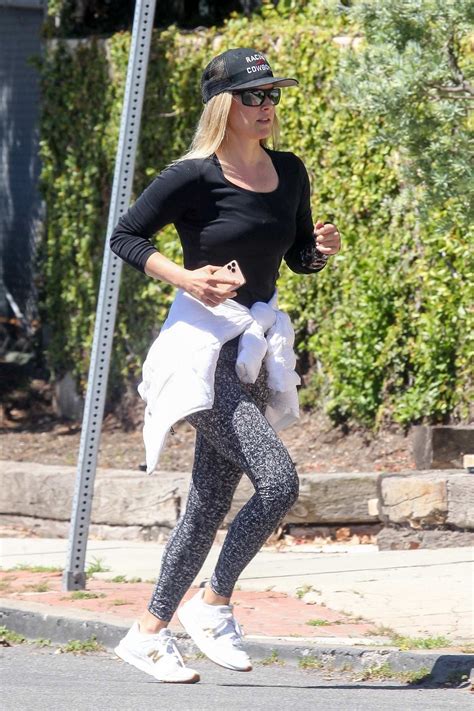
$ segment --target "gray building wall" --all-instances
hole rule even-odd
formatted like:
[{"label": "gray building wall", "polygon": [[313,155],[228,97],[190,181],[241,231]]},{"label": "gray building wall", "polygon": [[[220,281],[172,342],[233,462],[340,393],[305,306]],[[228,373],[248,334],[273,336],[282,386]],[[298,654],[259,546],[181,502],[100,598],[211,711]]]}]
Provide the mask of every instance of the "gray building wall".
[{"label": "gray building wall", "polygon": [[30,57],[41,54],[41,27],[44,16],[44,2],[0,0],[0,318],[18,317],[20,311],[29,322],[35,313],[35,293],[33,283],[34,254],[43,205],[37,188],[40,166],[38,151],[39,88],[38,71],[28,64]]}]

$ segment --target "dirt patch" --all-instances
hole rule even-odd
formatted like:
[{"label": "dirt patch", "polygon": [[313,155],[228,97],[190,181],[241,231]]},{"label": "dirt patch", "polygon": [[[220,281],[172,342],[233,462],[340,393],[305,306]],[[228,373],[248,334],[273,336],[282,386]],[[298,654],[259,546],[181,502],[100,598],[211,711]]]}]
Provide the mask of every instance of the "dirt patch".
[{"label": "dirt patch", "polygon": [[[309,472],[395,471],[414,468],[410,434],[406,435],[401,428],[382,429],[376,433],[362,428],[346,426],[337,427],[321,412],[302,412],[299,422],[280,433],[282,439],[301,473]],[[42,381],[32,381],[28,390],[12,391],[2,408],[0,426],[0,458],[16,461],[32,461],[47,464],[76,464],[80,440],[80,423],[64,422],[54,415],[50,387]],[[144,460],[142,433],[143,404],[138,396],[132,403],[128,403],[126,416],[118,410],[104,419],[98,463],[102,467],[138,469]],[[175,471],[188,471],[192,468],[195,434],[194,429],[184,421],[174,426],[175,434],[169,437],[160,462],[160,468]]]}]

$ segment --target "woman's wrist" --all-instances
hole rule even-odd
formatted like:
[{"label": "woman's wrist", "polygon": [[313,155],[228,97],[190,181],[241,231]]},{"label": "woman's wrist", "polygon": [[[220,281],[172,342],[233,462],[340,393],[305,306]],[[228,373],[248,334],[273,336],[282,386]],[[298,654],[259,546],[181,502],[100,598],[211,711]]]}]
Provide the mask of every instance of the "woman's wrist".
[{"label": "woman's wrist", "polygon": [[157,251],[149,257],[145,264],[144,270],[147,275],[155,279],[161,280],[166,282],[177,288],[186,288],[188,271],[181,266],[175,263]]},{"label": "woman's wrist", "polygon": [[329,256],[322,253],[315,244],[311,244],[303,249],[301,253],[301,262],[304,267],[315,270],[320,271],[326,266]]}]

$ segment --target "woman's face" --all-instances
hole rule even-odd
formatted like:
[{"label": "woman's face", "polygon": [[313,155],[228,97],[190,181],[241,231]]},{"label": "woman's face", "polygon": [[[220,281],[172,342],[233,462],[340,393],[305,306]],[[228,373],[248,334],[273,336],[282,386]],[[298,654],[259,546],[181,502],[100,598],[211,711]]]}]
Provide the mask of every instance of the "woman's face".
[{"label": "woman's face", "polygon": [[[246,138],[256,140],[260,140],[271,136],[275,113],[275,107],[267,96],[261,106],[247,106],[242,103],[240,96],[234,95],[232,98],[231,108],[228,116],[227,129],[240,138]],[[257,88],[262,89],[268,89],[273,87],[272,83]]]}]

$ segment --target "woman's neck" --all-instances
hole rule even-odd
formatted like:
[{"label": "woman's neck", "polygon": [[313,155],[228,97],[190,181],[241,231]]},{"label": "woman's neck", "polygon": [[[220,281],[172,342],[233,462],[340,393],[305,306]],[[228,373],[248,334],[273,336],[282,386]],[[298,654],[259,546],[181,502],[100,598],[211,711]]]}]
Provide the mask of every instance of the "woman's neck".
[{"label": "woman's neck", "polygon": [[251,168],[262,162],[265,157],[265,153],[259,141],[245,141],[241,139],[235,139],[230,134],[215,153],[221,163],[225,163],[236,166],[243,166]]}]

